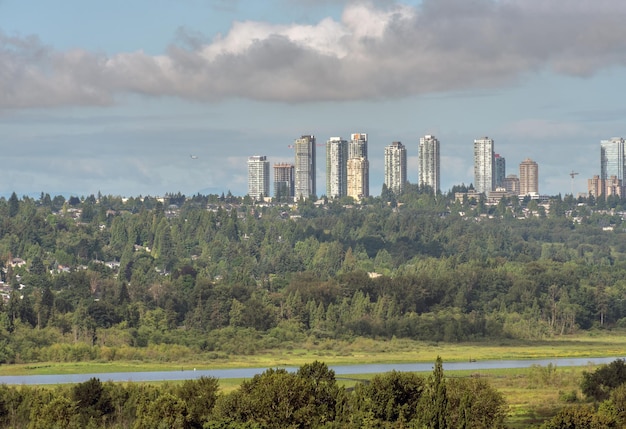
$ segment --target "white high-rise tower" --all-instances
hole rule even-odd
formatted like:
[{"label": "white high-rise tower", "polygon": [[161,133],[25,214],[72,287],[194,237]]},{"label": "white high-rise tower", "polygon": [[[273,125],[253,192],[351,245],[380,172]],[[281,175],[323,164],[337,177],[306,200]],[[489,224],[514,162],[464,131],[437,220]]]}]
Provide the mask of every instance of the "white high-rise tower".
[{"label": "white high-rise tower", "polygon": [[407,178],[407,156],[405,147],[401,142],[395,141],[385,148],[385,158],[384,163],[385,185],[396,194],[400,194],[404,190]]},{"label": "white high-rise tower", "polygon": [[347,170],[348,148],[347,141],[339,137],[332,137],[327,141],[326,148],[326,193],[328,198],[339,198],[347,195]]},{"label": "white high-rise tower", "polygon": [[418,185],[421,187],[429,187],[436,193],[440,191],[440,142],[432,135],[426,135],[420,139],[418,156],[419,168],[418,172],[419,176]]},{"label": "white high-rise tower", "polygon": [[307,198],[316,195],[316,143],[315,136],[311,135],[304,135],[300,138],[295,140],[294,144],[295,148],[295,189],[294,196],[295,200],[302,198]]},{"label": "white high-rise tower", "polygon": [[482,137],[484,138],[474,140],[474,187],[477,192],[486,194],[487,195],[494,190],[494,181],[495,177],[494,172],[494,141],[487,137]]},{"label": "white high-rise tower", "polygon": [[250,156],[248,159],[248,195],[255,200],[260,200],[266,197],[270,196],[270,183],[269,162],[265,156]]}]

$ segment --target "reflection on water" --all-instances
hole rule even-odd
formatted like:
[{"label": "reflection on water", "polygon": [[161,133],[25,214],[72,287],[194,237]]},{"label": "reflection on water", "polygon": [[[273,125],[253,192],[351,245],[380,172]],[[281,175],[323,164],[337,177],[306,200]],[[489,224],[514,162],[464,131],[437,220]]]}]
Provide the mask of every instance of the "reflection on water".
[{"label": "reflection on water", "polygon": [[[0,376],[0,383],[15,385],[28,385],[78,383],[84,382],[94,377],[104,381],[125,382],[172,381],[194,379],[204,376],[209,376],[219,378],[251,378],[255,375],[263,372],[267,368],[244,368],[240,369],[188,370],[145,372],[103,373],[60,375],[46,375]],[[623,357],[606,357],[604,358],[564,358],[529,360],[497,360],[443,363],[444,370],[478,370],[524,368],[530,367],[534,365],[545,366],[552,364],[558,367],[583,366],[589,364],[606,364]],[[339,376],[344,375],[371,374],[388,372],[394,370],[404,372],[430,372],[433,368],[434,363],[406,363],[404,364],[366,364],[333,366],[329,367]],[[298,367],[283,367],[290,371],[295,371]]]}]

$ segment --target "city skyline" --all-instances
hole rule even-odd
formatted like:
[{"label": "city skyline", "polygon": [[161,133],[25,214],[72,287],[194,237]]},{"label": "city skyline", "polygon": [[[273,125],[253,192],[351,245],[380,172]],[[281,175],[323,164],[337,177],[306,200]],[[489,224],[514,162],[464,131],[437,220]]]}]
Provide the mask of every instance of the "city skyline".
[{"label": "city skyline", "polygon": [[[339,198],[347,195],[357,200],[369,195],[369,162],[366,156],[368,141],[366,133],[353,133],[350,142],[340,137],[330,137],[325,144],[326,169],[325,173],[327,189],[336,189],[329,194],[320,194],[332,198]],[[535,196],[540,195],[539,188],[540,179],[538,163],[528,157],[519,163],[519,174],[507,174],[505,157],[495,152],[494,140],[486,136],[474,140],[474,182],[470,183],[476,191],[487,195],[496,190],[495,196],[504,189],[509,193]],[[586,193],[596,197],[604,193],[606,196],[617,195],[624,195],[624,180],[621,178],[626,170],[625,141],[621,136],[600,140],[600,153],[599,174],[594,174],[587,179],[587,192],[578,192],[578,195]],[[433,134],[419,138],[418,149],[417,183],[419,187],[427,186],[442,191],[425,179],[439,181],[438,155],[440,148],[440,141]],[[408,179],[407,150],[405,145],[398,141],[394,141],[384,149],[385,174],[384,185],[393,184],[396,193],[402,191],[404,184],[413,183]],[[274,165],[274,195],[286,196],[283,190],[295,187],[284,183],[285,172],[276,172],[289,167],[293,176],[294,164],[283,163]],[[306,141],[307,163],[311,163],[310,151],[317,146],[315,136],[303,136],[294,142]],[[309,168],[308,177],[317,177],[319,172]],[[569,174],[572,180],[579,174],[572,170]],[[299,163],[297,154],[295,162]],[[251,176],[249,167],[249,181]],[[315,187],[315,183],[309,185]]]},{"label": "city skyline", "polygon": [[[392,0],[353,1],[267,0],[151,2],[144,1],[90,3],[66,0],[61,4],[27,0],[0,0],[0,62],[4,73],[0,85],[0,144],[3,150],[3,177],[0,181],[0,195],[37,195],[41,192],[65,195],[105,194],[135,196],[181,192],[188,195],[228,192],[243,196],[247,191],[246,158],[260,152],[276,163],[293,163],[293,151],[285,147],[300,133],[320,135],[320,141],[346,131],[367,130],[370,147],[369,167],[371,195],[379,195],[384,178],[383,148],[393,141],[403,141],[408,149],[409,181],[417,184],[417,138],[432,134],[445,144],[440,151],[442,191],[473,181],[473,159],[466,143],[486,133],[497,140],[498,150],[513,165],[529,156],[541,166],[540,189],[545,194],[586,192],[586,179],[597,175],[597,141],[626,133],[626,110],[614,91],[626,80],[626,64],[622,54],[626,46],[626,4],[618,0],[573,3],[569,0],[538,1]],[[317,195],[326,194],[323,168],[319,169]]]}]

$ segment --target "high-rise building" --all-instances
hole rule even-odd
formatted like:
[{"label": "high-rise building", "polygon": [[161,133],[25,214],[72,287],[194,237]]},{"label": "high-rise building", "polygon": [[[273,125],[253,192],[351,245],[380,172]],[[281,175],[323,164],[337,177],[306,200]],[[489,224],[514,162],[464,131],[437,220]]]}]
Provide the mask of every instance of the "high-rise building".
[{"label": "high-rise building", "polygon": [[385,147],[384,162],[384,170],[385,180],[384,182],[388,189],[394,192],[395,194],[399,194],[403,192],[407,179],[407,155],[405,146],[400,142],[396,141]]},{"label": "high-rise building", "polygon": [[[615,137],[610,139],[601,141],[601,168],[600,179],[603,180],[606,186],[611,176],[615,176],[616,179],[624,183],[625,177],[625,169],[626,159],[624,139],[619,137]],[[609,195],[609,189],[604,189],[603,191],[605,195]],[[622,194],[621,189],[618,194]]]},{"label": "high-rise building", "polygon": [[369,196],[369,172],[368,149],[368,135],[365,133],[353,133],[348,146],[347,181],[347,195],[357,200],[364,198]]},{"label": "high-rise building", "polygon": [[368,158],[368,135],[365,133],[351,133],[351,139],[349,143],[349,151],[348,158]]},{"label": "high-rise building", "polygon": [[427,135],[421,138],[420,137],[418,156],[419,170],[418,174],[419,176],[418,185],[421,187],[429,187],[436,193],[440,191],[440,142],[432,135]]},{"label": "high-rise building", "polygon": [[294,193],[294,164],[280,163],[278,164],[274,164],[273,168],[274,172],[274,198],[279,201],[285,200],[289,200],[293,201]]},{"label": "high-rise building", "polygon": [[499,154],[494,154],[494,187],[496,188],[500,187],[504,187],[504,181],[506,177],[506,162],[504,157]]},{"label": "high-rise building", "polygon": [[339,198],[347,195],[347,171],[348,149],[347,141],[339,137],[331,137],[326,144],[326,193],[328,198]]},{"label": "high-rise building", "polygon": [[301,198],[307,198],[316,195],[316,140],[314,135],[304,135],[300,138],[295,140],[294,144],[295,150],[295,183],[294,198],[297,200]]},{"label": "high-rise building", "polygon": [[248,159],[248,195],[255,200],[261,200],[270,195],[270,185],[269,162],[265,156],[250,156]]},{"label": "high-rise building", "polygon": [[494,141],[487,137],[482,137],[484,138],[474,140],[474,187],[477,192],[487,194],[494,189]]},{"label": "high-rise building", "polygon": [[527,195],[538,195],[539,191],[538,186],[539,175],[537,163],[528,158],[520,164],[520,174],[519,178],[520,184],[520,195],[524,196]]},{"label": "high-rise building", "polygon": [[349,158],[347,165],[347,195],[357,200],[360,200],[365,197],[369,196],[369,161],[364,157],[357,158]]}]

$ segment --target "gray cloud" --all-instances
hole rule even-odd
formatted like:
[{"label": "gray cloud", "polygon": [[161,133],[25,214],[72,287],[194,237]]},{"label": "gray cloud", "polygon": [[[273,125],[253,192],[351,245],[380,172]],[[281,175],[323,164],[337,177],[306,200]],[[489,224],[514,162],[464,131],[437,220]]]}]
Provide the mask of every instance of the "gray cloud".
[{"label": "gray cloud", "polygon": [[130,93],[208,101],[234,97],[270,101],[297,102],[397,98],[409,95],[494,87],[511,84],[528,74],[544,70],[584,78],[604,69],[626,65],[626,4],[620,0],[551,0],[424,0],[420,6],[347,3],[340,20],[325,19],[314,25],[279,25],[256,22],[235,22],[227,34],[208,39],[203,35],[182,30],[175,36],[177,41],[162,56],[151,56],[139,51],[110,56],[78,50],[58,52],[34,37],[13,37],[0,34],[0,109],[64,105],[104,105],[113,103],[118,96]]}]

